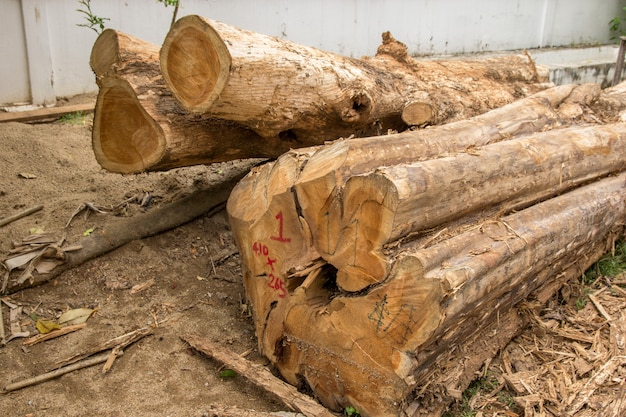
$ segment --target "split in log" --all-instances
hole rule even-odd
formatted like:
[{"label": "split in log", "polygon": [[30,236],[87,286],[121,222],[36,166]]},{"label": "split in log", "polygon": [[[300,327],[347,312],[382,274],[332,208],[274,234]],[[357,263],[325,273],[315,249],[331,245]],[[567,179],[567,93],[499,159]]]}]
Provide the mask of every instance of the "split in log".
[{"label": "split in log", "polygon": [[102,167],[112,172],[127,173],[166,170],[171,168],[249,158],[274,157],[288,150],[294,143],[261,138],[251,130],[236,123],[205,116],[193,115],[181,108],[165,85],[159,66],[157,46],[112,29],[107,29],[97,39],[92,49],[90,63],[95,74],[99,90],[95,109],[92,139],[96,159]]},{"label": "split in log", "polygon": [[[375,58],[353,59],[277,38],[248,31],[195,15],[180,18],[165,37],[160,58],[162,72],[168,86],[182,105],[189,110],[244,124],[265,138],[278,137],[297,141],[301,147],[315,145],[341,137],[378,135],[390,129],[399,131],[407,128],[401,116],[408,103],[413,108],[418,101],[432,108],[431,116],[422,123],[438,124],[472,116],[506,104],[546,88],[547,72],[538,73],[536,66],[529,56],[515,55],[472,61],[455,60],[440,62],[425,60],[417,63],[411,58],[390,53],[384,47]],[[407,51],[406,47],[387,34],[385,41]],[[430,71],[437,77],[424,80],[422,75]]]},{"label": "split in log", "polygon": [[[436,386],[429,387],[434,370],[461,360],[459,351],[449,349],[470,342],[534,291],[558,287],[564,278],[580,272],[604,252],[608,236],[614,238],[626,218],[624,175],[623,159],[626,131],[620,124],[539,132],[568,121],[572,112],[562,121],[561,106],[580,103],[583,110],[600,92],[593,86],[561,86],[466,121],[383,137],[340,141],[321,147],[296,150],[254,170],[234,188],[227,207],[242,260],[245,287],[253,310],[260,351],[274,363],[289,383],[310,388],[327,407],[337,410],[353,404],[365,415],[399,416],[402,403],[450,388],[447,398],[462,387],[439,375]],[[378,273],[374,262],[355,271],[353,259],[366,262],[372,253],[384,261]],[[379,276],[363,283],[360,272]],[[343,233],[347,245],[336,244]]]},{"label": "split in log", "polygon": [[[308,385],[327,407],[337,410],[352,404],[368,416],[399,416],[398,406],[416,389],[429,383],[423,378],[433,364],[453,346],[459,344],[525,298],[534,290],[579,260],[590,262],[589,252],[596,244],[601,243],[626,219],[625,188],[626,174],[601,180],[496,220],[480,223],[456,236],[429,247],[397,254],[389,276],[384,282],[355,296],[340,292],[334,285],[333,268],[323,268],[310,273],[292,290],[289,285],[280,302],[274,302],[259,319],[265,322],[264,342],[265,354],[278,368],[287,381],[297,386]],[[272,283],[272,273],[254,277],[247,284],[248,291],[263,293],[270,289],[281,296],[281,289]],[[266,256],[258,256],[270,264],[281,260],[269,247]]]}]

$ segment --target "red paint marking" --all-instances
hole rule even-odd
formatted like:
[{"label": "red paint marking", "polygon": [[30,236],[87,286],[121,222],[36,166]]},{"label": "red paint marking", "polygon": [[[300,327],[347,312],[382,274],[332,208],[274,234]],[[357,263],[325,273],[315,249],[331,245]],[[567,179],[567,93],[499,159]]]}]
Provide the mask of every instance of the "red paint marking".
[{"label": "red paint marking", "polygon": [[274,265],[273,265],[276,261],[276,259],[271,259],[268,255],[267,260],[267,266],[268,264],[273,272],[274,270]]},{"label": "red paint marking", "polygon": [[284,223],[282,212],[281,210],[275,217],[279,222],[279,235],[277,236],[270,236],[270,239],[286,243],[291,241],[291,239],[289,238],[285,238],[283,235],[283,221]]}]

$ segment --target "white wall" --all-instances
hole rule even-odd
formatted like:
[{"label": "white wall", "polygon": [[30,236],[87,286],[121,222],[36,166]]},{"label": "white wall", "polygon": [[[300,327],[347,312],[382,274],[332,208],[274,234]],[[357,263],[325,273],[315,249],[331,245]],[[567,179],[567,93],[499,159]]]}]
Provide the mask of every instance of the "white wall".
[{"label": "white wall", "polygon": [[[382,32],[389,30],[397,39],[406,43],[412,55],[449,54],[584,44],[609,44],[608,21],[624,12],[625,0],[263,0],[183,0],[179,16],[197,14],[247,29],[354,57],[375,54]],[[76,24],[85,23],[84,16],[75,10],[82,7],[77,0],[0,0],[0,47],[2,51],[0,103],[32,102],[36,104],[51,104],[59,97],[97,91],[88,62],[91,48],[98,34]],[[169,27],[173,8],[164,6],[155,0],[91,0],[93,14],[111,19],[105,25],[161,45]]]}]

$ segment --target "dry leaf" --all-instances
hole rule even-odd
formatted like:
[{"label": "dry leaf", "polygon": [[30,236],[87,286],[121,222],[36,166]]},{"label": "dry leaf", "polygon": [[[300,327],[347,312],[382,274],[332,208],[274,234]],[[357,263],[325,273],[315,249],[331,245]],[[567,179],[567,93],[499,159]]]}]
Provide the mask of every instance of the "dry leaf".
[{"label": "dry leaf", "polygon": [[58,330],[62,327],[57,323],[53,321],[49,320],[45,320],[39,319],[36,323],[36,327],[38,331],[42,334],[46,334],[54,330]]},{"label": "dry leaf", "polygon": [[88,319],[95,311],[95,309],[83,308],[78,308],[76,309],[72,309],[65,312],[59,317],[58,322],[60,325],[65,326],[78,324],[85,323]]}]

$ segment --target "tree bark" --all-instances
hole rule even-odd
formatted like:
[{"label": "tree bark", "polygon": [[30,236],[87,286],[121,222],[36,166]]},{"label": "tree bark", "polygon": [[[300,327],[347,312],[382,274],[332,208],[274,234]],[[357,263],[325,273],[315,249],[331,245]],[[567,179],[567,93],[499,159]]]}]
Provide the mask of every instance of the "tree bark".
[{"label": "tree bark", "polygon": [[127,173],[165,170],[178,167],[248,158],[274,157],[288,150],[294,144],[266,138],[262,140],[251,130],[235,123],[210,117],[191,114],[182,108],[167,89],[159,68],[158,47],[154,45],[118,31],[107,29],[97,39],[92,49],[90,62],[99,88],[94,117],[92,140],[96,159],[102,167],[112,172]]},{"label": "tree bark", "polygon": [[[340,193],[332,196],[323,215],[308,216],[304,213],[304,219],[312,230],[317,250],[323,258],[337,268],[337,284],[343,291],[356,292],[387,278],[391,264],[390,246],[398,246],[395,242],[446,227],[468,216],[484,218],[521,209],[590,181],[626,169],[626,127],[622,124],[582,128],[576,127],[540,133],[513,140],[505,141],[451,156],[420,162],[378,168],[372,173],[350,177]],[[307,190],[306,199],[298,198],[301,206],[310,206],[309,199],[316,199],[314,190]],[[297,191],[307,186],[298,184]]]},{"label": "tree bark", "polygon": [[[487,333],[501,317],[511,321],[505,335],[513,336],[523,323],[510,312],[532,292],[546,294],[599,258],[622,229],[626,217],[624,160],[626,129],[620,125],[580,127],[562,127],[577,118],[569,109],[578,104],[584,113],[600,92],[595,86],[560,86],[477,117],[443,126],[381,137],[338,141],[325,146],[295,150],[254,170],[236,186],[226,205],[241,256],[245,287],[253,310],[260,351],[274,363],[288,383],[309,387],[326,407],[337,410],[352,404],[366,416],[401,416],[404,402],[433,405],[433,398],[453,399],[480,364],[469,361],[467,367],[450,367],[463,360],[462,351]],[[436,369],[449,369],[460,378],[455,382]]]},{"label": "tree bark", "polygon": [[[428,383],[424,376],[455,346],[461,345],[479,330],[488,325],[545,283],[558,278],[562,271],[581,261],[591,262],[597,245],[604,245],[608,236],[626,220],[625,189],[626,174],[601,180],[496,220],[479,223],[460,234],[429,247],[408,249],[397,255],[390,273],[385,281],[357,295],[346,294],[335,287],[332,268],[320,269],[308,275],[293,288],[288,283],[285,297],[273,304],[260,319],[265,322],[263,352],[278,368],[287,381],[297,386],[308,385],[324,405],[337,411],[352,404],[366,416],[400,416],[399,405],[417,388],[424,388]],[[272,278],[268,275],[253,277],[247,291],[266,292]],[[279,255],[270,249],[264,260],[280,262]],[[272,291],[280,295],[280,290],[273,286]]]},{"label": "tree bark", "polygon": [[180,18],[167,35],[161,50],[161,67],[167,85],[186,109],[245,124],[264,138],[278,137],[296,141],[302,146],[311,146],[341,137],[378,135],[392,129],[400,131],[407,127],[400,116],[408,103],[422,102],[425,93],[433,111],[431,117],[421,123],[438,124],[472,116],[503,105],[545,88],[546,71],[539,72],[529,56],[513,55],[486,60],[437,62],[425,60],[418,62],[406,56],[406,47],[387,33],[383,35],[384,42],[375,58],[353,59],[272,37],[240,29],[195,15]]}]

